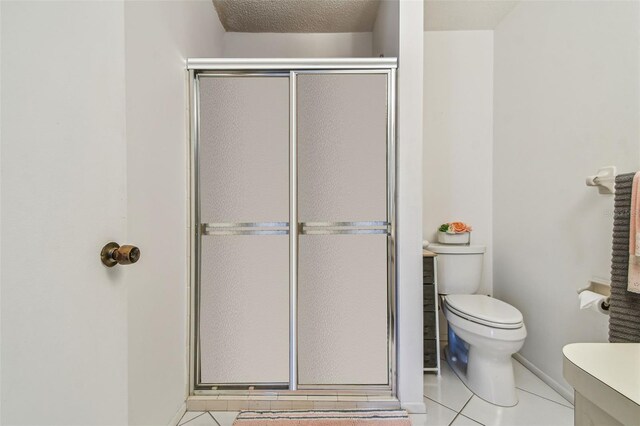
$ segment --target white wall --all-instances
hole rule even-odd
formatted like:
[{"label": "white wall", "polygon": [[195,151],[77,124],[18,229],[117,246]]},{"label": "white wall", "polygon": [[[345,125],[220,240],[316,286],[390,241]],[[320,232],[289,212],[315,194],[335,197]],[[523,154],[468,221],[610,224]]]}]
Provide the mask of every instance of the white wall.
[{"label": "white wall", "polygon": [[372,53],[372,36],[371,32],[351,33],[249,33],[227,32],[224,37],[223,57],[236,58],[253,58],[270,57],[274,58],[301,57],[370,57]]},{"label": "white wall", "polygon": [[122,425],[127,423],[127,334],[126,287],[122,270],[107,270],[99,261],[99,251],[105,242],[122,240],[126,233],[124,35],[123,2],[17,2],[1,1],[2,106],[2,239],[1,278],[2,360],[0,381],[2,385],[2,424],[79,425],[97,424]]},{"label": "white wall", "polygon": [[[186,56],[221,56],[223,31],[210,1],[178,2],[1,2],[2,102],[2,354],[2,424],[168,424],[183,406],[187,391],[187,109]],[[130,242],[140,246],[143,254],[139,264],[107,270],[98,260],[99,250],[106,241]]]},{"label": "white wall", "polygon": [[579,312],[576,289],[585,285],[592,276],[609,277],[613,199],[583,185],[585,176],[593,174],[600,166],[616,165],[620,173],[634,171],[640,167],[639,2],[521,2],[495,30],[494,199],[494,291],[496,296],[512,304],[522,311],[529,336],[521,354],[570,394],[569,386],[562,378],[562,347],[569,342],[603,342],[607,340],[607,318],[592,311]]},{"label": "white wall", "polygon": [[397,57],[399,48],[399,0],[381,0],[372,34],[372,57],[378,57],[382,55],[386,57]]},{"label": "white wall", "polygon": [[187,364],[188,237],[187,233],[188,203],[188,141],[187,137],[188,109],[188,90],[184,59],[191,57],[218,57],[222,54],[223,29],[210,1],[127,1],[125,7],[126,61],[128,240],[142,248],[141,262],[128,270],[129,424],[167,424],[180,408],[186,398]]},{"label": "white wall", "polygon": [[[437,241],[436,230],[442,223],[455,220],[465,221],[473,226],[472,244],[487,245],[480,294],[492,294],[492,192],[493,120],[493,31],[431,31],[424,33],[424,78],[423,219],[423,239],[433,242]],[[441,331],[446,335],[446,326]]]},{"label": "white wall", "polygon": [[397,276],[398,396],[403,407],[412,413],[424,413],[423,390],[423,306],[422,283],[422,160],[423,56],[423,0],[408,0],[399,3],[399,47],[397,135],[397,253]]}]

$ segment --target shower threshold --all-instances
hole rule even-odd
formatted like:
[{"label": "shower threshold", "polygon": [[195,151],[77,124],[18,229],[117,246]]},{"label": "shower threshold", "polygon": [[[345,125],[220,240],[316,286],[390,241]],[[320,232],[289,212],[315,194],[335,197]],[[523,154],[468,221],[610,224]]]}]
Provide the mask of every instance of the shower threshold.
[{"label": "shower threshold", "polygon": [[254,391],[243,391],[228,391],[215,395],[201,395],[189,396],[187,400],[187,411],[235,411],[253,409],[271,410],[338,409],[400,409],[400,402],[389,392],[382,392],[372,393],[343,391],[339,392],[323,391]]}]

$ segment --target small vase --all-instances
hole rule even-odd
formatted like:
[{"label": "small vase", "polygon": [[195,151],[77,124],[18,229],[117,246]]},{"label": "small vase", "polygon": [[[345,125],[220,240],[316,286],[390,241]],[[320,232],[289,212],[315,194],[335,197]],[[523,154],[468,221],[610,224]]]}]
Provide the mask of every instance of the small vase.
[{"label": "small vase", "polygon": [[458,233],[451,234],[449,233],[438,231],[438,241],[443,244],[470,244],[470,232]]}]

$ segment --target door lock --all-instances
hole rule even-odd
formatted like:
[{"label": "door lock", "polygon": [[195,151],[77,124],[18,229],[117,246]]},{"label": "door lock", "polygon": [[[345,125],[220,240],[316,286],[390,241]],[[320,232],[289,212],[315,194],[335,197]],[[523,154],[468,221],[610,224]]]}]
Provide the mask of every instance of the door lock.
[{"label": "door lock", "polygon": [[125,245],[121,246],[114,242],[108,242],[102,249],[100,255],[102,263],[108,267],[114,267],[116,264],[125,265],[136,263],[140,257],[140,250],[138,247],[131,245]]}]

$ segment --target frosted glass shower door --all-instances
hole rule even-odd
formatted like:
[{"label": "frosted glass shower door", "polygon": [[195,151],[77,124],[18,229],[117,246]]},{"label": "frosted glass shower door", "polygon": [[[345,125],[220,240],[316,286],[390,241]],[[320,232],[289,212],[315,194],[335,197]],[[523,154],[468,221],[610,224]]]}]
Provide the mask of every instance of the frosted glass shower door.
[{"label": "frosted glass shower door", "polygon": [[388,126],[388,73],[342,72],[301,72],[296,75],[296,122],[298,187],[298,221],[301,225],[298,253],[298,312],[297,319],[298,382],[301,387],[330,387],[348,385],[389,385],[389,257]]},{"label": "frosted glass shower door", "polygon": [[289,380],[289,82],[288,76],[212,75],[200,74],[197,81],[198,135],[198,194],[200,259],[197,322],[199,341],[197,347],[197,384],[246,385],[286,385]]}]

